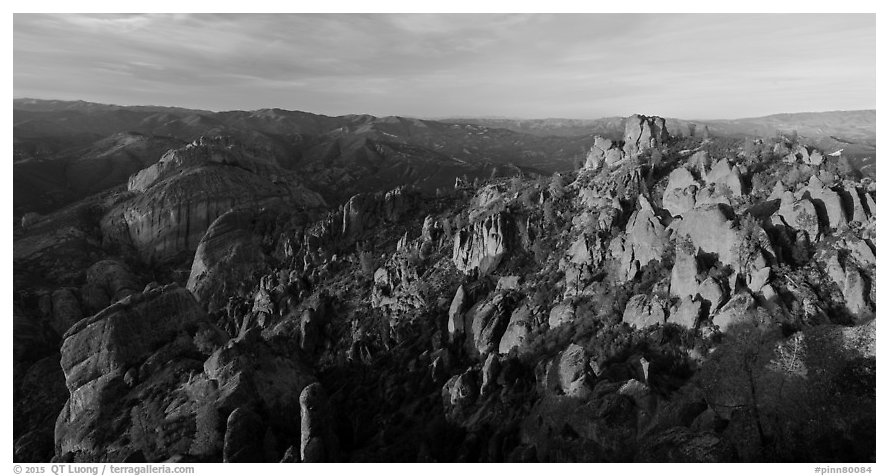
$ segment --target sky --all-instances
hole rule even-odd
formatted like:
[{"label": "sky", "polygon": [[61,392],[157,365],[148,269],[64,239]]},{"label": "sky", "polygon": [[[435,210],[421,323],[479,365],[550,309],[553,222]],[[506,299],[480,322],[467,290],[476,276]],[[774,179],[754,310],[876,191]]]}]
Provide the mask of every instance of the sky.
[{"label": "sky", "polygon": [[163,105],[215,110],[249,110],[272,107],[331,115],[355,114],[394,115],[427,118],[460,117],[567,118],[588,119],[637,113],[692,119],[728,119],[782,113],[876,108],[876,22],[874,14],[273,14],[153,14],[139,15],[15,14],[13,21],[13,97],[77,100],[126,105]]}]

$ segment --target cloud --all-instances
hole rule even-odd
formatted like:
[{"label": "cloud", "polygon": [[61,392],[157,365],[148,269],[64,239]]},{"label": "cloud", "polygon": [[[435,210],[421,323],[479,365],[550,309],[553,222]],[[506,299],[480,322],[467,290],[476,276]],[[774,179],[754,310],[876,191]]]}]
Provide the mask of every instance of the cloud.
[{"label": "cloud", "polygon": [[595,14],[524,15],[432,14],[410,15],[354,14],[31,15],[14,14],[14,96],[35,96],[130,104],[145,103],[216,109],[279,107],[331,114],[364,113],[435,117],[450,115],[498,115],[528,117],[593,117],[644,112],[694,118],[739,117],[786,111],[875,108],[876,29],[874,15],[647,15]]}]

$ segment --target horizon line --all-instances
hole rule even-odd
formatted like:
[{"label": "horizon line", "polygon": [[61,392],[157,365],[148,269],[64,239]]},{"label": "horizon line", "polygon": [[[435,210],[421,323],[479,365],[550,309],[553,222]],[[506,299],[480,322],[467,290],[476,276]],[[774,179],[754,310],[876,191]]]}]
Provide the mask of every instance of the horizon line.
[{"label": "horizon line", "polygon": [[[366,113],[352,113],[337,115],[332,115],[299,109],[289,109],[274,106],[251,109],[232,109],[218,110],[203,108],[155,104],[123,104],[107,103],[81,99],[65,99],[26,97],[14,97],[12,101],[22,101],[26,100],[37,101],[71,103],[82,103],[124,108],[164,108],[189,110],[197,112],[207,112],[216,114],[234,112],[254,112],[266,110],[279,110],[287,112],[297,112],[329,117],[364,116],[371,116],[377,118],[391,117],[433,121],[456,120],[518,120],[535,121],[558,120],[591,121],[618,118],[625,118],[637,113],[622,115],[608,115],[587,118],[550,116],[546,117],[526,117],[493,115],[487,116],[457,115],[435,116],[425,116],[427,117],[394,114],[386,115],[381,115]],[[861,109],[837,109],[818,111],[803,111],[779,112],[757,116],[750,116],[731,118],[685,118],[665,116],[647,113],[644,115],[691,122],[696,121],[737,121],[791,114],[819,114],[843,112],[876,112],[876,107]]]}]

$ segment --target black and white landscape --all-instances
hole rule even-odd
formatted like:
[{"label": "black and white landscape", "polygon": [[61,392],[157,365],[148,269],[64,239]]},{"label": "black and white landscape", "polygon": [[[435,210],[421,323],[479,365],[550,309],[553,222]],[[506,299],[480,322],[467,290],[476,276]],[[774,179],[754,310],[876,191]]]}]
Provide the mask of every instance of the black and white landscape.
[{"label": "black and white landscape", "polygon": [[[18,462],[876,462],[876,92],[874,66],[875,15],[555,15],[288,15],[104,16],[16,14],[14,18],[15,96],[13,103],[13,452]],[[650,50],[630,25],[657,26],[664,50]],[[758,41],[771,41],[780,59],[742,60]],[[817,31],[814,49],[800,51],[793,42],[805,31]],[[516,39],[547,30],[552,38],[532,44]],[[707,48],[738,57],[735,70]],[[322,86],[325,78],[342,90],[343,102]],[[844,67],[816,73],[839,57]],[[329,30],[329,40],[302,37]],[[689,52],[686,33],[701,41]]]}]

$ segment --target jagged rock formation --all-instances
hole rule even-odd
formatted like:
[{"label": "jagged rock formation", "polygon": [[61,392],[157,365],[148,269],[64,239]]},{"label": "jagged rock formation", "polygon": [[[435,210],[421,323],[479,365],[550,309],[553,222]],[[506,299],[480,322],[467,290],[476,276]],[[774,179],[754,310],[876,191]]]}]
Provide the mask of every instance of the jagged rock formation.
[{"label": "jagged rock formation", "polygon": [[504,213],[496,213],[459,231],[455,238],[453,252],[453,261],[458,270],[465,272],[476,270],[482,275],[486,275],[495,270],[508,251],[513,234],[511,217]]},{"label": "jagged rock formation", "polygon": [[670,174],[667,185],[663,194],[662,203],[663,208],[669,212],[673,216],[678,216],[689,210],[695,208],[696,200],[696,194],[700,186],[689,170],[683,167],[675,168]]},{"label": "jagged rock formation", "polygon": [[634,156],[647,150],[661,147],[670,137],[666,127],[666,123],[663,118],[655,116],[650,117],[642,115],[635,114],[627,118],[624,135],[624,150],[627,156]]},{"label": "jagged rock formation", "polygon": [[608,139],[597,136],[594,139],[594,143],[586,157],[584,168],[592,170],[597,170],[602,166],[612,166],[624,159],[625,155],[623,150],[616,144],[612,141]]},{"label": "jagged rock formation", "polygon": [[638,199],[639,208],[632,216],[627,224],[625,236],[618,237],[611,245],[611,254],[618,262],[617,277],[618,281],[626,281],[634,278],[640,269],[651,261],[660,259],[666,248],[669,234],[649,202],[644,196],[640,195]]},{"label": "jagged rock formation", "polygon": [[[233,460],[247,457],[243,443],[234,444],[232,438],[244,439],[244,427],[255,428],[255,419],[235,417],[229,418],[230,432],[225,427],[227,416],[240,405],[255,405],[280,417],[269,424],[282,435],[300,426],[286,412],[298,412],[298,402],[291,392],[312,382],[311,376],[296,363],[276,357],[266,344],[243,339],[221,346],[227,337],[206,320],[206,316],[188,290],[171,285],[131,296],[80,322],[66,333],[61,355],[62,369],[70,396],[56,423],[55,438],[59,454],[71,454],[76,460],[89,461],[106,458],[123,459],[138,452],[153,461],[176,454],[209,455],[224,453]],[[122,427],[113,423],[126,415],[130,417]],[[161,432],[147,432],[146,428],[163,428]],[[222,438],[224,432],[231,433],[230,438]],[[203,354],[206,361],[194,359]],[[222,448],[224,439],[229,449]],[[249,426],[241,420],[253,421]]]},{"label": "jagged rock formation", "polygon": [[101,442],[110,435],[109,421],[97,403],[106,400],[127,387],[123,377],[133,367],[143,364],[157,346],[173,340],[179,331],[195,323],[202,316],[190,294],[182,288],[173,286],[147,295],[135,295],[111,306],[96,315],[82,321],[67,331],[61,350],[62,358],[61,363],[70,397],[56,423],[56,444],[62,453],[79,451],[96,455],[105,450]]},{"label": "jagged rock formation", "polygon": [[629,300],[624,311],[623,320],[631,326],[639,329],[658,324],[662,324],[666,321],[667,315],[667,307],[666,303],[656,296],[636,295]]},{"label": "jagged rock formation", "polygon": [[[272,207],[228,212],[212,222],[193,256],[150,268],[107,239],[75,276],[39,286],[16,284],[14,312],[14,453],[18,459],[81,461],[514,461],[873,461],[875,457],[875,339],[876,271],[875,184],[839,170],[836,158],[807,147],[808,163],[782,161],[797,145],[724,139],[670,138],[646,118],[634,146],[657,148],[625,157],[609,167],[586,168],[547,179],[496,179],[424,197],[408,189],[359,195],[323,216]],[[161,165],[138,178],[143,195],[181,175]],[[22,233],[32,250],[38,234],[54,226],[57,216],[47,216]],[[238,168],[210,154],[211,168]],[[100,212],[127,202],[109,198]],[[169,283],[183,281],[190,260],[188,288]]]},{"label": "jagged rock formation", "polygon": [[416,192],[409,190],[404,187],[400,187],[382,194],[361,194],[353,196],[343,207],[342,235],[353,236],[380,223],[396,223],[402,214],[415,207],[418,196]]}]

